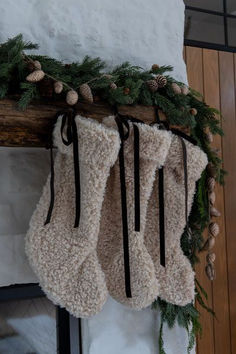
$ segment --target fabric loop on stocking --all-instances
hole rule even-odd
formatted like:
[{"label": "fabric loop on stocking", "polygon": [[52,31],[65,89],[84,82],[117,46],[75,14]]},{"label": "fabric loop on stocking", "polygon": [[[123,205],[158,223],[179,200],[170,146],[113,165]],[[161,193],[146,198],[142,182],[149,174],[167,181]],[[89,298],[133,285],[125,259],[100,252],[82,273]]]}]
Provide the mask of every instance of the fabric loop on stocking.
[{"label": "fabric loop on stocking", "polygon": [[[141,123],[141,121],[128,116],[122,116],[117,114],[115,119],[118,129],[121,141],[121,145],[119,155],[120,175],[121,197],[122,216],[123,238],[124,259],[125,275],[125,286],[127,299],[132,297],[131,288],[129,256],[129,242],[128,229],[127,206],[126,190],[125,179],[124,149],[124,141],[128,139],[130,130],[129,125],[130,120],[133,124],[134,136],[134,193],[135,215],[135,231],[140,231],[140,192],[139,187],[140,187],[139,164],[139,128],[133,123]],[[123,125],[124,124],[127,131],[125,134]]]}]

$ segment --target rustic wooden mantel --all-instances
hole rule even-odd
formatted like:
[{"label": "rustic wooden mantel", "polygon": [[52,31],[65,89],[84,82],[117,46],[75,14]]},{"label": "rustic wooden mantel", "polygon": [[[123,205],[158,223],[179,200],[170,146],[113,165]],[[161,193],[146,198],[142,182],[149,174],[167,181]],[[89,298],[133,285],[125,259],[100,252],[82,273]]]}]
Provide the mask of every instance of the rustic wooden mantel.
[{"label": "rustic wooden mantel", "polygon": [[[31,104],[25,111],[21,111],[17,108],[17,104],[16,100],[10,99],[0,100],[0,146],[37,147],[45,147],[51,134],[52,129],[54,122],[55,113],[61,109],[68,107],[60,102],[35,102],[35,104]],[[112,108],[108,105],[103,103],[95,103],[91,104],[85,103],[77,103],[76,108],[78,114],[101,121],[103,117],[113,114]],[[126,114],[143,120],[148,123],[154,121],[155,117],[154,108],[149,106],[140,106],[120,106],[118,110],[122,114]]]}]

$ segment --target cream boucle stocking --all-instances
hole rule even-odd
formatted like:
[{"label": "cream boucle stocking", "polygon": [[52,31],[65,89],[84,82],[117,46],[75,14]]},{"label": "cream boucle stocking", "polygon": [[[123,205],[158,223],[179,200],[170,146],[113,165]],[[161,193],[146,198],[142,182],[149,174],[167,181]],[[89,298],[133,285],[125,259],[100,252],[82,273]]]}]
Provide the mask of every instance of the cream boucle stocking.
[{"label": "cream boucle stocking", "polygon": [[54,130],[54,144],[58,147],[58,151],[55,162],[55,201],[50,223],[44,225],[47,215],[50,196],[50,177],[45,185],[42,196],[32,217],[29,230],[26,237],[26,250],[31,264],[40,281],[42,288],[52,301],[66,308],[69,312],[78,317],[90,316],[100,311],[107,297],[107,290],[105,282],[105,278],[98,260],[96,250],[101,210],[106,183],[111,167],[117,158],[120,144],[119,135],[117,131],[87,118],[76,116],[75,120],[78,134],[81,193],[81,213],[79,227],[74,229],[75,211],[75,188],[72,144],[68,146],[64,145],[61,138],[61,117],[59,117]]},{"label": "cream boucle stocking", "polygon": [[[151,304],[159,291],[158,279],[155,277],[154,264],[144,244],[144,233],[146,218],[147,203],[151,193],[155,175],[155,170],[164,163],[171,141],[170,133],[144,124],[136,124],[139,130],[140,154],[140,222],[140,232],[134,231],[135,208],[134,207],[134,153],[133,146],[134,132],[132,123],[129,123],[130,131],[129,137],[124,143],[125,180],[127,197],[127,214],[128,222],[130,277],[131,293],[132,297],[127,297],[127,293],[125,287],[124,254],[122,224],[121,201],[120,172],[118,159],[112,170],[108,182],[102,210],[102,214],[98,246],[98,253],[102,268],[106,276],[107,287],[111,296],[118,301],[133,308],[140,309],[145,307]],[[117,127],[113,117],[108,117],[103,123],[109,126]]]},{"label": "cream boucle stocking", "polygon": [[[165,267],[160,265],[159,228],[158,182],[158,173],[148,206],[146,227],[145,232],[145,244],[151,256],[155,266],[156,276],[159,282],[158,296],[170,303],[182,306],[191,302],[194,298],[194,273],[188,259],[184,255],[180,245],[180,239],[186,225],[185,210],[185,196],[184,173],[182,144],[179,137],[173,135],[172,141],[164,167],[164,188],[165,222]],[[195,183],[200,177],[202,172],[206,166],[207,162],[206,154],[198,147],[184,139],[187,152],[188,199],[188,214],[190,213],[195,189]]]}]

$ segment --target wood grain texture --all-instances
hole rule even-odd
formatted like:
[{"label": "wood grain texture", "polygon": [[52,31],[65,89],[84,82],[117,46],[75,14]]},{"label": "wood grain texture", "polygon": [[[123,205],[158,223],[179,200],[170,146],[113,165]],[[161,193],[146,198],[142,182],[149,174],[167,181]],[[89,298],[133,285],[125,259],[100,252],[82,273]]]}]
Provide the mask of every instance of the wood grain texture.
[{"label": "wood grain texture", "polygon": [[235,69],[234,54],[230,53],[220,52],[219,55],[220,81],[221,110],[223,117],[222,125],[225,133],[225,137],[223,140],[223,152],[224,168],[229,172],[226,178],[225,193],[225,223],[226,229],[227,251],[228,273],[228,284],[229,295],[230,317],[231,339],[231,353],[236,353],[236,284],[236,240],[235,236],[236,228],[236,159],[236,128],[235,105],[235,79],[234,75]]},{"label": "wood grain texture", "polygon": [[[203,66],[203,50],[200,48],[186,47],[186,59],[188,78],[190,86],[204,95],[204,89]],[[202,307],[197,304],[197,308],[201,315],[201,323],[203,331],[201,338],[198,338],[197,345],[197,350],[199,354],[214,354],[214,336],[213,319]],[[203,287],[208,293],[208,306],[212,307],[213,304],[212,299],[212,283],[208,279],[205,274],[205,266],[206,262],[205,259],[206,253],[200,253],[199,256],[200,263],[196,267],[196,275],[198,280]],[[208,237],[206,231],[204,237]]]},{"label": "wood grain texture", "polygon": [[[18,110],[16,101],[11,99],[5,99],[0,101],[0,146],[29,146],[34,147],[41,146],[45,146],[50,136],[53,125],[55,121],[55,114],[61,109],[68,108],[68,106],[55,102],[46,104],[41,102],[37,102],[31,105],[24,111]],[[85,117],[89,117],[101,121],[103,117],[113,114],[112,108],[106,104],[99,103],[92,104],[80,103],[75,106],[77,113]],[[133,116],[145,121],[145,122],[149,123],[155,120],[155,113],[153,107],[145,106],[119,106],[119,113]]]},{"label": "wood grain texture", "polygon": [[203,328],[203,334],[202,339],[198,338],[197,345],[197,350],[198,354],[232,354],[236,353],[236,256],[236,240],[235,236],[236,226],[236,150],[236,115],[235,111],[236,83],[236,54],[220,52],[205,49],[186,47],[185,52],[189,83],[194,88],[202,93],[206,102],[210,105],[221,110],[223,118],[222,126],[226,136],[222,139],[219,137],[215,137],[212,146],[219,150],[219,155],[223,157],[224,167],[228,172],[224,188],[216,185],[216,201],[215,206],[221,213],[221,217],[216,219],[220,227],[220,234],[217,238],[214,250],[216,254],[216,260],[215,264],[216,272],[216,279],[211,283],[207,278],[204,271],[205,261],[205,254],[200,256],[201,263],[196,267],[196,275],[199,280],[208,293],[209,299],[209,305],[213,308],[216,313],[216,319],[213,320],[207,312],[200,310],[201,314],[201,321]]},{"label": "wood grain texture", "polygon": [[[227,260],[225,229],[224,197],[224,192],[223,188],[216,184],[215,192],[217,197],[216,199],[215,206],[221,213],[221,217],[215,218],[214,221],[218,223],[220,228],[220,234],[218,235],[214,249],[216,256],[215,268],[216,272],[216,279],[212,282],[213,292],[213,308],[216,314],[217,320],[214,320],[214,340],[215,354],[230,353],[230,332],[228,291]],[[215,108],[220,109],[220,88],[219,67],[218,52],[216,51],[203,49],[203,69],[204,91],[204,98],[207,104]],[[219,136],[215,136],[212,145],[213,148],[217,148],[219,151],[219,156],[222,156],[222,138]]]},{"label": "wood grain texture", "polygon": [[[43,147],[47,145],[50,139],[55,120],[55,114],[62,109],[71,109],[68,106],[59,102],[50,102],[46,103],[41,101],[36,102],[30,105],[25,111],[21,111],[17,108],[17,104],[16,100],[10,99],[0,100],[0,146],[10,146],[39,147]],[[78,103],[75,107],[77,114],[97,120],[101,122],[104,117],[114,114],[114,111],[111,106],[103,103],[95,103],[91,104],[85,103]],[[146,123],[150,124],[152,122],[156,121],[154,106],[128,105],[118,107],[118,112],[123,115],[128,115],[139,119]],[[188,134],[189,132],[188,128],[171,125],[171,128],[176,128]],[[159,110],[159,116],[161,120],[166,120],[165,116],[161,110]]]}]

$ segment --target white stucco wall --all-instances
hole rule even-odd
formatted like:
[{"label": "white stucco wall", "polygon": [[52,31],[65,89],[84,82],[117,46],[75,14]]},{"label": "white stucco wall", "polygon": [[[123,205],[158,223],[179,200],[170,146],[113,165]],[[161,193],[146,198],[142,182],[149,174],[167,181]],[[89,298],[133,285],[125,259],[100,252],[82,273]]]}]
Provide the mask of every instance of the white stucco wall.
[{"label": "white stucco wall", "polygon": [[[99,56],[113,66],[127,60],[148,69],[153,63],[164,64],[174,65],[174,75],[177,79],[186,82],[186,70],[182,58],[184,15],[184,6],[182,0],[134,0],[130,1],[124,0],[40,0],[0,0],[0,41],[4,41],[10,37],[22,32],[26,39],[40,44],[40,53],[49,55],[67,61],[76,61],[82,59],[84,55]],[[2,167],[0,175],[0,286],[16,283],[37,281],[27,264],[24,254],[23,238],[26,231],[29,219],[37,200],[49,169],[47,154],[43,149],[10,149],[0,148],[0,163]],[[139,312],[128,310],[110,298],[102,312],[90,320],[83,320],[83,333],[85,350],[85,354],[145,354],[158,353],[158,335],[159,317],[157,313],[149,309]],[[167,354],[184,354],[186,350],[186,335],[184,330],[177,327],[165,331],[166,348]]]}]

